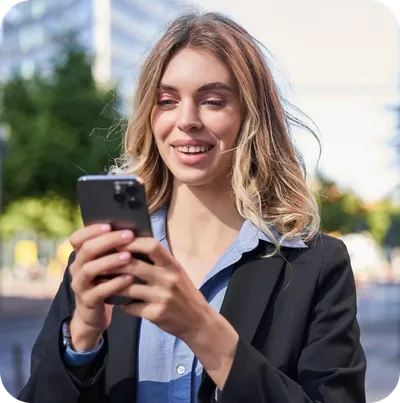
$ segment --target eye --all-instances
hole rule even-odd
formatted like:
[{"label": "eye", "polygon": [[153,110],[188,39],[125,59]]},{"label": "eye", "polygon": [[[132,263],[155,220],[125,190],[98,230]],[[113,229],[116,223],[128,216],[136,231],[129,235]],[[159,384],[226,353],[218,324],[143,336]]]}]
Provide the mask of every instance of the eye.
[{"label": "eye", "polygon": [[174,107],[177,102],[175,100],[171,99],[162,99],[157,101],[157,104],[160,109],[163,109],[168,110]]},{"label": "eye", "polygon": [[225,105],[225,102],[221,100],[208,100],[204,102],[205,104],[210,106],[213,107],[221,107]]},{"label": "eye", "polygon": [[171,99],[163,99],[165,100],[160,100],[156,103],[159,105],[163,106],[167,105],[171,105],[175,103],[175,101]]}]

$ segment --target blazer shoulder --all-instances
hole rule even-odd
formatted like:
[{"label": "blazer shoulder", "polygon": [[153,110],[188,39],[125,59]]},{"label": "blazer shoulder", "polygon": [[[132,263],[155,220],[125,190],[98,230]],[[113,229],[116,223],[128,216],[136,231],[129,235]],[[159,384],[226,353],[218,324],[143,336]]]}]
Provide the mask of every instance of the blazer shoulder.
[{"label": "blazer shoulder", "polygon": [[314,236],[310,241],[305,242],[308,250],[315,250],[319,251],[324,252],[328,249],[338,249],[336,248],[347,250],[346,246],[342,240],[326,234],[322,233],[318,233],[318,234]]},{"label": "blazer shoulder", "polygon": [[351,259],[346,245],[342,240],[326,234],[319,233],[307,243],[308,248],[304,249],[303,258],[300,259],[301,263],[307,262],[309,263],[313,262],[319,273],[320,278],[329,277],[334,274],[335,276],[341,273],[346,276],[352,274]]},{"label": "blazer shoulder", "polygon": [[286,255],[287,259],[302,271],[304,271],[304,265],[306,265],[309,270],[315,271],[318,276],[323,272],[328,271],[332,268],[339,266],[346,267],[351,267],[349,254],[346,245],[342,240],[326,234],[319,233],[310,240],[306,242],[307,248],[293,249],[287,249],[288,254]]}]

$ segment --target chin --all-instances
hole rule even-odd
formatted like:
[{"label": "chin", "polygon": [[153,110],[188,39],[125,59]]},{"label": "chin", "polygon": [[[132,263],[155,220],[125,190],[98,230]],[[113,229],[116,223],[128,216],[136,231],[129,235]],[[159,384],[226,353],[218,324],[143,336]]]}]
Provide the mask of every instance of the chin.
[{"label": "chin", "polygon": [[171,171],[174,178],[178,183],[183,184],[187,186],[203,186],[209,184],[215,180],[214,176],[209,173],[199,171],[195,172],[182,172],[180,169],[180,172]]}]

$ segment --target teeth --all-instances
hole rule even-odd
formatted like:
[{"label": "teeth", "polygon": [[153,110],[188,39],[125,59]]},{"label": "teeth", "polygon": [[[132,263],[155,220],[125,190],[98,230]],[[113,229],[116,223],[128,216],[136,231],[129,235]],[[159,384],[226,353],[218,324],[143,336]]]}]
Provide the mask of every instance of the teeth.
[{"label": "teeth", "polygon": [[178,151],[186,153],[196,153],[205,152],[209,151],[212,147],[211,145],[209,146],[179,146],[175,147]]}]

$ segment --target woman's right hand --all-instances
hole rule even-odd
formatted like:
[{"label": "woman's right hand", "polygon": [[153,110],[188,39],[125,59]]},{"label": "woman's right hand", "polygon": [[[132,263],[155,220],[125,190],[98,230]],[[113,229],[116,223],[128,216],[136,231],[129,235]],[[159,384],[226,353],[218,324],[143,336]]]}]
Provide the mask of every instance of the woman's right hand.
[{"label": "woman's right hand", "polygon": [[[133,276],[128,274],[127,265],[133,260],[129,252],[120,252],[105,254],[113,249],[118,250],[133,241],[133,233],[129,231],[112,231],[109,224],[95,224],[79,229],[70,236],[70,242],[76,254],[75,261],[69,266],[72,279],[71,287],[75,295],[76,308],[70,323],[71,347],[77,352],[95,348],[98,344],[104,331],[110,326],[113,306],[104,303],[105,299],[122,291],[133,283]],[[117,275],[106,281],[96,281],[99,275]]]}]

